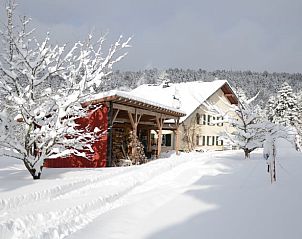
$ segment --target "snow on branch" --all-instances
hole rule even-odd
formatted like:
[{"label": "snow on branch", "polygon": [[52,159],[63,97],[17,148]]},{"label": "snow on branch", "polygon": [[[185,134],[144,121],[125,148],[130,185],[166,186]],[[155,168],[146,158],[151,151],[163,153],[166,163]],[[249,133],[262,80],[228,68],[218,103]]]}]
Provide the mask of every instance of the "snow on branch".
[{"label": "snow on branch", "polygon": [[[0,136],[0,146],[19,154],[28,169],[34,178],[40,176],[44,160],[49,157],[62,156],[63,153],[72,153],[86,157],[83,149],[92,150],[91,144],[101,135],[93,131],[81,130],[75,122],[79,118],[86,116],[88,109],[82,107],[81,103],[87,95],[95,93],[95,88],[104,83],[105,77],[111,74],[113,65],[125,57],[127,53],[123,52],[129,45],[131,38],[125,40],[122,36],[109,48],[107,54],[104,54],[103,45],[105,41],[104,35],[95,42],[91,33],[86,41],[78,41],[68,51],[66,45],[51,45],[50,33],[47,33],[43,41],[38,41],[34,35],[34,30],[27,30],[31,18],[21,18],[19,25],[14,25],[14,10],[16,6],[11,0],[7,10],[7,23],[0,36],[3,43],[4,50],[0,57],[0,95],[6,109],[0,116],[0,124],[2,136]],[[56,90],[52,90],[49,86],[56,78],[59,83]]]}]

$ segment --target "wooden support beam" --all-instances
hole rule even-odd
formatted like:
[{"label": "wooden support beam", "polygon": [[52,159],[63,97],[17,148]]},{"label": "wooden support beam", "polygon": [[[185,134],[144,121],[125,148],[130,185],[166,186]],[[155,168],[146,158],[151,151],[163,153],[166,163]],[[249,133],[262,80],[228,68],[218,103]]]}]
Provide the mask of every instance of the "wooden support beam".
[{"label": "wooden support beam", "polygon": [[135,107],[125,105],[114,103],[113,104],[113,108],[116,109],[117,109],[132,113],[133,114],[135,114],[135,112],[139,115],[145,115],[157,117],[162,118],[175,119],[175,121],[178,117],[170,115],[164,114],[159,113],[148,110],[140,109],[135,108]]},{"label": "wooden support beam", "polygon": [[175,123],[167,123],[169,124],[164,123],[163,125],[163,129],[168,130],[176,130]]},{"label": "wooden support beam", "polygon": [[162,137],[162,129],[160,129],[158,135],[157,151],[157,157],[158,159],[161,152]]},{"label": "wooden support beam", "polygon": [[130,122],[133,128],[137,128],[138,125],[141,119],[142,115],[138,114],[137,113],[135,110],[134,118],[132,114],[132,113],[128,111],[128,115],[130,120]]},{"label": "wooden support beam", "polygon": [[175,125],[176,129],[175,131],[176,137],[175,142],[176,140],[175,144],[175,147],[176,155],[179,155],[179,137],[180,139],[179,130],[179,119],[175,120]]},{"label": "wooden support beam", "polygon": [[[134,157],[135,158],[136,153],[137,149],[136,146],[138,142],[137,141],[137,127],[141,118],[142,115],[137,113],[137,110],[135,110],[134,114],[134,118],[130,111],[128,111],[128,115],[132,126],[133,143],[134,147],[132,147],[132,154]],[[131,162],[135,164],[138,162]]]},{"label": "wooden support beam", "polygon": [[151,130],[149,128],[147,131],[147,152],[151,152],[152,150],[151,134]]},{"label": "wooden support beam", "polygon": [[128,106],[119,104],[113,103],[113,108],[116,109],[117,109],[129,112],[133,114],[135,113],[135,108]]},{"label": "wooden support beam", "polygon": [[118,108],[117,110],[113,116],[112,123],[113,125],[117,117],[120,110]]},{"label": "wooden support beam", "polygon": [[135,112],[135,123],[138,125],[140,121],[143,114],[143,113],[138,112],[138,109],[136,109]]},{"label": "wooden support beam", "polygon": [[[148,125],[153,127],[156,128],[156,124],[155,122],[147,121],[140,121],[139,124],[142,125]],[[131,123],[129,119],[121,118],[116,118],[115,121],[115,123]]]},{"label": "wooden support beam", "polygon": [[156,123],[158,130],[161,126],[160,119],[159,117],[156,117]]},{"label": "wooden support beam", "polygon": [[157,157],[158,159],[161,152],[162,136],[162,130],[164,118],[161,116],[162,117],[157,117],[156,120],[157,125],[158,129],[158,135],[157,150]]},{"label": "wooden support beam", "polygon": [[151,116],[166,118],[173,119],[177,119],[178,117],[173,116],[159,113],[147,110],[141,109],[137,109],[137,113],[140,114],[148,115]]},{"label": "wooden support beam", "polygon": [[130,122],[132,126],[133,129],[135,126],[134,117],[133,119],[132,113],[128,111],[128,115],[130,120]]},{"label": "wooden support beam", "polygon": [[137,113],[140,114],[150,115],[153,116],[158,117],[162,114],[158,113],[152,111],[141,109],[137,109]]}]

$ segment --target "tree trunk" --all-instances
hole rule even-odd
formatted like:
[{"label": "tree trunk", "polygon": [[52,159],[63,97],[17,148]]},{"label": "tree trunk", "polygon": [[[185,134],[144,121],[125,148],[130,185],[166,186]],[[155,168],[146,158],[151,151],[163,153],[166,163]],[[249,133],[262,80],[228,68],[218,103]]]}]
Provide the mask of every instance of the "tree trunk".
[{"label": "tree trunk", "polygon": [[41,173],[38,173],[38,175],[32,175],[32,176],[34,180],[39,179],[40,179]]},{"label": "tree trunk", "polygon": [[31,165],[25,160],[23,160],[25,166],[33,178],[34,180],[39,179],[40,179],[43,166],[42,168],[42,166],[41,165],[40,170],[38,173],[36,169],[31,166],[33,165]]},{"label": "tree trunk", "polygon": [[245,159],[250,158],[250,152],[252,152],[248,149],[246,148],[244,149]]}]

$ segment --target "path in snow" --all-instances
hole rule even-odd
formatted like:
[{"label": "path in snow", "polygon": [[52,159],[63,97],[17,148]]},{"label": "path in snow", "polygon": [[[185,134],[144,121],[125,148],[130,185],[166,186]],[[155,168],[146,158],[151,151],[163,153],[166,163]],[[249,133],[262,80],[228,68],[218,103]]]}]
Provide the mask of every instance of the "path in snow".
[{"label": "path in snow", "polygon": [[251,160],[242,160],[242,152],[218,152],[206,154],[190,154],[189,162],[166,173],[153,178],[144,184],[137,187],[124,197],[124,203],[120,207],[109,211],[99,216],[87,226],[68,237],[72,239],[88,238],[129,239],[160,239],[164,238],[183,239],[205,238],[210,239],[253,239],[257,238],[278,239],[290,238],[295,239],[302,239],[301,223],[302,219],[302,206],[301,202],[302,190],[301,186],[302,180],[302,160],[301,153],[289,152],[285,149],[280,149],[277,165],[277,183],[271,185],[266,169],[266,164],[262,159],[262,151],[254,152]]},{"label": "path in snow", "polygon": [[[193,208],[198,207],[205,211],[211,209],[213,205],[207,204],[201,204],[192,199],[186,199],[181,209],[177,206],[168,212],[169,216],[156,215],[167,207],[171,202],[190,189],[196,188],[195,182],[207,177],[211,177],[219,175],[228,174],[232,169],[224,165],[219,157],[222,153],[203,153],[182,154],[186,163],[178,167],[175,167],[165,173],[157,175],[149,180],[145,183],[136,187],[123,198],[124,202],[120,207],[109,211],[99,216],[91,223],[86,227],[67,238],[78,239],[85,236],[89,238],[127,238],[131,239],[146,238],[148,234],[184,219],[194,214],[195,209],[191,210],[188,202]],[[233,156],[233,153],[223,152],[227,156]],[[180,210],[180,216],[175,214],[176,210]],[[207,188],[207,185],[205,185],[197,188]],[[162,159],[166,161],[171,159]]]},{"label": "path in snow", "polygon": [[[187,170],[192,169],[192,161],[181,156],[180,158],[171,160],[161,159],[141,166],[110,170],[110,172],[93,170],[93,175],[87,175],[82,179],[40,190],[10,197],[5,198],[0,200],[0,231],[8,237],[25,238],[32,238],[32,232],[35,232],[35,238],[61,238],[67,236],[88,224],[95,218],[108,211],[126,204],[126,196],[144,190],[162,182],[173,181],[180,174]],[[200,165],[205,163],[207,160],[199,161]],[[196,175],[192,174],[192,178],[186,180],[193,180]],[[156,182],[150,184],[150,180]],[[177,186],[177,181],[173,183]]]},{"label": "path in snow", "polygon": [[[6,185],[0,185],[0,238],[41,238],[46,239],[66,238],[77,239],[81,238],[132,239],[147,238],[151,239],[164,238],[200,238],[200,234],[209,239],[227,238],[231,239],[242,238],[248,239],[261,238],[281,239],[285,238],[302,239],[302,228],[300,227],[302,206],[300,200],[302,194],[300,169],[302,165],[301,154],[289,153],[283,148],[279,155],[284,160],[278,161],[277,184],[270,185],[264,160],[241,160],[242,152],[237,151],[183,154],[153,161],[145,165],[121,168],[91,169],[45,169],[42,180],[32,181],[21,166],[1,166],[0,178],[6,178]],[[260,151],[253,154],[254,158],[262,159]],[[274,228],[273,231],[266,228]]]}]

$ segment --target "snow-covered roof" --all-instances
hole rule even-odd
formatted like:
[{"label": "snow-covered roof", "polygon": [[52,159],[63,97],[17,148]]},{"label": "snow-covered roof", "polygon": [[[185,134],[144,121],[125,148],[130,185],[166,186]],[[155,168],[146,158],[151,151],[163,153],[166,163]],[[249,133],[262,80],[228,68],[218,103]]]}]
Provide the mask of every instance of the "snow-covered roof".
[{"label": "snow-covered roof", "polygon": [[192,82],[170,83],[168,87],[164,84],[158,85],[151,85],[145,84],[138,87],[129,93],[138,97],[142,97],[153,102],[155,102],[180,109],[187,114],[179,119],[182,121],[185,120],[196,108],[202,104],[212,95],[218,90],[223,87],[226,88],[226,87],[233,93],[227,81],[225,80],[217,80],[210,82],[196,81]]},{"label": "snow-covered roof", "polygon": [[91,102],[108,101],[112,101],[121,100],[124,102],[126,101],[134,103],[137,105],[141,105],[143,104],[147,107],[156,111],[166,111],[174,115],[180,116],[184,116],[185,112],[182,110],[171,106],[165,105],[164,104],[157,101],[153,101],[149,99],[142,96],[141,97],[131,92],[127,92],[115,90],[111,90],[113,91],[104,92],[96,94],[90,96],[85,99],[85,102]]}]

